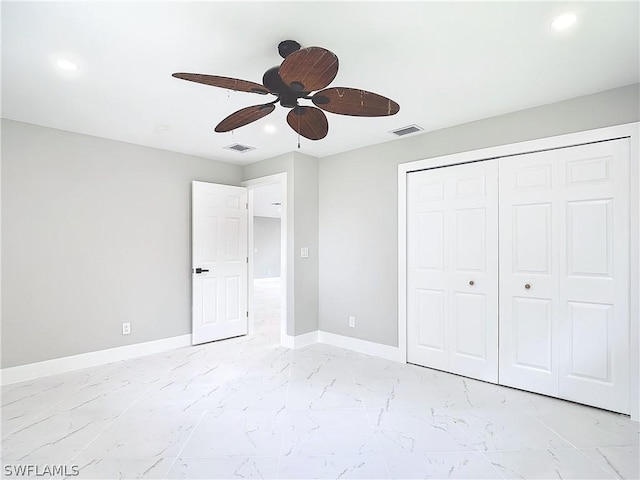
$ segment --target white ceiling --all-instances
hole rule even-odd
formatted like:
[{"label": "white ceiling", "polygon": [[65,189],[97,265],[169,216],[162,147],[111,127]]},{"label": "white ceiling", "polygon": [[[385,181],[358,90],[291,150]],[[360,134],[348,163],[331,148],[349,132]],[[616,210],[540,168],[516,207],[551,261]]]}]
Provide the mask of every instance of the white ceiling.
[{"label": "white ceiling", "polygon": [[[397,100],[401,108],[396,116],[381,118],[359,118],[329,114],[329,135],[316,143],[302,138],[300,151],[318,157],[395,139],[388,131],[416,123],[428,131],[629,84],[639,82],[639,2],[303,2],[10,2],[2,1],[2,117],[10,119],[242,164],[297,150],[297,135],[285,123],[286,109],[278,106],[275,112],[253,124],[225,134],[213,133],[214,125],[237,109],[265,102],[265,96],[228,91],[172,78],[172,72],[193,72],[235,77],[260,83],[265,70],[281,62],[276,46],[283,39],[295,39],[304,46],[323,46],[339,57],[340,69],[331,86],[356,87]],[[554,16],[567,11],[575,12],[579,21],[570,31],[558,33],[548,28]],[[55,63],[62,57],[80,65],[77,73],[60,72]],[[222,148],[236,142],[257,148],[242,155]],[[263,131],[267,123],[276,126],[274,134]]]}]

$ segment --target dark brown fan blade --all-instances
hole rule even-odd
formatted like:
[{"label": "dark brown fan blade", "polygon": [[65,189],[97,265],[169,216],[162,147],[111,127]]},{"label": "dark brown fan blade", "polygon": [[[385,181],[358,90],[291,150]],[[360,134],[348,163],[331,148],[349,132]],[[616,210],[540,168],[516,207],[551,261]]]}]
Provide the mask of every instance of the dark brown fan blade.
[{"label": "dark brown fan blade", "polygon": [[337,87],[333,87],[317,92],[312,98],[313,103],[320,108],[328,112],[345,115],[366,117],[387,116],[396,114],[400,108],[398,104],[392,100],[377,94],[359,89]]},{"label": "dark brown fan blade", "polygon": [[250,106],[235,112],[224,119],[215,128],[215,132],[227,132],[241,127],[258,120],[272,112],[275,108],[274,103],[269,103],[269,104]]},{"label": "dark brown fan blade", "polygon": [[210,75],[191,73],[175,73],[171,75],[176,78],[212,86],[238,91],[262,94],[266,94],[269,93],[268,89],[257,83],[233,78]]},{"label": "dark brown fan blade", "polygon": [[328,123],[325,114],[320,110],[314,107],[304,106],[293,108],[287,116],[287,122],[291,127],[295,131],[301,135],[311,140],[318,140],[324,138],[328,132]]},{"label": "dark brown fan blade", "polygon": [[280,76],[286,85],[295,91],[309,92],[319,90],[329,85],[336,75],[338,70],[338,59],[336,55],[328,50],[318,47],[308,47],[291,53],[282,63],[279,70]]}]

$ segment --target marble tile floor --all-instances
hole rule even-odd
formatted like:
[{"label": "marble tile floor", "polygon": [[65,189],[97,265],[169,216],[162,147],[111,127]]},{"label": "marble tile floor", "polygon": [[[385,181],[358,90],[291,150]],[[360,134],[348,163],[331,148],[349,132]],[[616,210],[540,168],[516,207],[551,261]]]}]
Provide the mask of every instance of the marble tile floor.
[{"label": "marble tile floor", "polygon": [[639,475],[639,424],[622,415],[410,365],[400,364],[321,344],[294,350],[279,347],[277,281],[263,281],[256,284],[256,296],[261,299],[256,334],[39,379],[2,387],[2,452],[3,476],[13,479],[18,465],[39,465],[40,470],[25,478],[51,478],[41,475],[45,466],[79,467],[79,479],[151,478],[155,479],[274,478],[293,479],[322,478],[486,478],[637,479]]}]

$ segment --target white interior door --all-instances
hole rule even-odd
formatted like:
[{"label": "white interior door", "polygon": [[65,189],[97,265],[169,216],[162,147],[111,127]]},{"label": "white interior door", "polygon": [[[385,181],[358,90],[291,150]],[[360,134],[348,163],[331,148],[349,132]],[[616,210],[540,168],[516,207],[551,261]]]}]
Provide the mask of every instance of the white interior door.
[{"label": "white interior door", "polygon": [[557,152],[553,151],[500,159],[500,213],[500,384],[554,396],[558,394],[558,271],[559,266],[558,247],[559,240],[557,206]]},{"label": "white interior door", "polygon": [[247,193],[246,188],[200,182],[192,182],[192,286],[193,298],[192,321],[192,343],[197,344],[246,334],[248,322],[247,315]]},{"label": "white interior door", "polygon": [[408,177],[408,197],[407,342],[407,358],[409,362],[494,382],[498,381],[497,253],[497,161],[486,161],[477,163],[411,173]]},{"label": "white interior door", "polygon": [[559,222],[562,227],[559,244],[561,261],[559,281],[560,342],[561,346],[559,396],[568,399],[624,413],[630,411],[629,381],[629,139],[622,139],[565,149],[559,155]]}]

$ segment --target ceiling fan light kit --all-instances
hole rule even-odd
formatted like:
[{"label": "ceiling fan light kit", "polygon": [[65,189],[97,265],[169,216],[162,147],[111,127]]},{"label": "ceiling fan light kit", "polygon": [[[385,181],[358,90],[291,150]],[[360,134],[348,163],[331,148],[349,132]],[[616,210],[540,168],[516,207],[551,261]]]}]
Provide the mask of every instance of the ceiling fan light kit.
[{"label": "ceiling fan light kit", "polygon": [[[218,133],[231,131],[261,119],[273,111],[276,103],[291,110],[286,117],[288,125],[300,135],[311,140],[319,140],[327,136],[328,130],[328,122],[323,110],[335,114],[364,117],[374,117],[394,115],[399,111],[399,105],[392,100],[377,94],[363,90],[344,87],[325,88],[336,78],[339,63],[336,55],[328,50],[320,47],[301,48],[300,44],[293,40],[285,40],[279,44],[278,51],[283,60],[281,64],[268,69],[263,76],[262,84],[234,78],[194,73],[173,73],[173,77],[193,82],[232,90],[265,95],[275,95],[276,99],[268,103],[246,107],[233,113],[224,119],[213,130]],[[311,100],[314,106],[300,106],[299,100]]]}]

